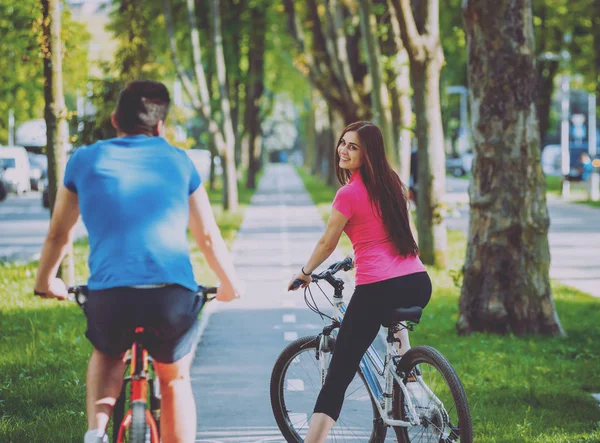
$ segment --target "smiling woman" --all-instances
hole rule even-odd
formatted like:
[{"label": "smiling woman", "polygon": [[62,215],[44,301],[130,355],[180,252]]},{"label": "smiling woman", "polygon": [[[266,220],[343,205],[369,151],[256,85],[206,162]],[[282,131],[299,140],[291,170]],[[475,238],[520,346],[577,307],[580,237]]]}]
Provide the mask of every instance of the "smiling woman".
[{"label": "smiling woman", "polygon": [[[312,443],[324,441],[334,423],[339,417],[345,392],[357,371],[360,360],[379,330],[385,312],[400,307],[426,306],[431,295],[431,281],[418,255],[418,248],[410,228],[406,188],[386,159],[382,134],[379,128],[370,122],[359,121],[345,128],[338,142],[335,153],[336,174],[342,186],[336,194],[325,232],[306,263],[290,282],[289,290],[297,290],[299,282],[304,287],[311,282],[311,273],[326,260],[336,247],[343,231],[350,237],[354,251],[356,267],[356,290],[349,304],[336,341],[336,347],[326,379],[315,406],[314,413],[305,442]],[[407,333],[403,330],[401,355],[410,348]]]}]

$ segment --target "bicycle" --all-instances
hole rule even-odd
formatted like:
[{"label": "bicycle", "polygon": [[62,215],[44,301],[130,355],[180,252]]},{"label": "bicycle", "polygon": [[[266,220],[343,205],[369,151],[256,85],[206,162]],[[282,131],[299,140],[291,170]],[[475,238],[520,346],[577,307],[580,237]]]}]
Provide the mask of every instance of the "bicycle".
[{"label": "bicycle", "polygon": [[[125,366],[124,380],[119,397],[117,399],[113,408],[112,421],[113,425],[112,440],[116,443],[160,443],[160,414],[161,398],[159,381],[153,365],[153,360],[143,345],[144,327],[136,327],[135,332],[135,340],[131,347],[124,356]],[[88,290],[86,285],[68,287],[69,300],[74,301],[83,309],[85,308]],[[197,296],[203,298],[203,304],[214,299],[208,294],[216,294],[217,288],[199,286]],[[126,402],[130,407],[125,411]],[[129,397],[127,387],[129,383]]]},{"label": "bicycle", "polygon": [[[341,415],[330,432],[330,440],[335,441],[384,442],[389,426],[393,429],[398,442],[472,443],[473,439],[470,413],[466,395],[459,378],[450,363],[440,352],[429,346],[415,346],[403,356],[398,355],[395,345],[401,340],[394,335],[402,329],[413,330],[420,320],[423,311],[419,306],[392,310],[382,324],[387,328],[386,349],[383,361],[372,344],[362,358],[356,375],[347,390]],[[348,271],[353,268],[352,260],[348,258],[332,265],[325,272],[310,275],[312,280],[327,297],[317,282],[324,280],[334,288],[333,302],[327,298],[334,308],[333,318],[324,314],[317,305],[308,285],[304,293],[305,302],[312,311],[331,320],[331,324],[325,326],[319,335],[300,338],[291,343],[281,352],[274,366],[270,383],[271,406],[278,426],[287,442],[302,442],[307,432],[310,418],[317,396],[326,377],[331,354],[335,352],[335,332],[340,326],[347,308],[343,298],[344,280],[334,276],[340,270]],[[302,283],[296,280],[294,290]]]}]

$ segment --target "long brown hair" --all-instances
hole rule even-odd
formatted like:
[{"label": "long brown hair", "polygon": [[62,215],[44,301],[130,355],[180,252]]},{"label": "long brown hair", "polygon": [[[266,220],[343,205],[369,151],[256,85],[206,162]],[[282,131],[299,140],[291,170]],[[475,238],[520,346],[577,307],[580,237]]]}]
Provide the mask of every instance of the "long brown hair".
[{"label": "long brown hair", "polygon": [[399,253],[404,256],[414,255],[418,254],[418,248],[410,228],[407,193],[406,187],[390,166],[385,155],[383,136],[379,128],[371,122],[359,121],[349,125],[343,130],[336,147],[334,157],[337,178],[342,185],[348,183],[351,175],[350,171],[339,166],[340,160],[338,149],[342,139],[347,132],[355,131],[361,143],[360,147],[363,152],[362,164],[360,172],[371,201],[382,219],[390,240],[394,243]]}]

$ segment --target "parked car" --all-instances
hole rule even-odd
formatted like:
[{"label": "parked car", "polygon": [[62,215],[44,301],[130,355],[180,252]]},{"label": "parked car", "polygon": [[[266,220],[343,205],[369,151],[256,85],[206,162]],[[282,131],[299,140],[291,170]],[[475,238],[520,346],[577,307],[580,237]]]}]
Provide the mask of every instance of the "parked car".
[{"label": "parked car", "polygon": [[464,154],[459,156],[448,156],[446,160],[446,171],[456,177],[461,177],[467,174],[471,171],[473,159],[473,154],[469,153]]},{"label": "parked car", "polygon": [[49,195],[48,178],[46,177],[44,181],[44,188],[42,192],[42,204],[44,208],[50,208]]},{"label": "parked car", "polygon": [[47,176],[47,156],[43,154],[39,154],[29,153],[29,158],[31,167],[30,170],[30,177],[31,189],[39,191],[43,191],[44,189],[45,180]]},{"label": "parked car", "polygon": [[24,147],[16,146],[0,147],[0,169],[4,169],[3,179],[8,191],[16,193],[20,195],[31,190],[30,175],[30,164],[28,154]]}]

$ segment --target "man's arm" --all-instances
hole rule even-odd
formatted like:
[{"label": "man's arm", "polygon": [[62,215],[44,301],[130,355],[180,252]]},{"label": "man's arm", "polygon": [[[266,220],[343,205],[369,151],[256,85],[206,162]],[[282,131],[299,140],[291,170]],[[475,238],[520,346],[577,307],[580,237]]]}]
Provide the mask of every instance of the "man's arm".
[{"label": "man's arm", "polygon": [[77,194],[69,190],[62,184],[58,191],[49,230],[43,246],[35,286],[35,290],[41,293],[46,293],[47,297],[66,298],[66,291],[63,291],[62,286],[57,288],[54,282],[59,266],[63,258],[67,251],[67,248],[72,238],[73,230],[80,214]]}]

